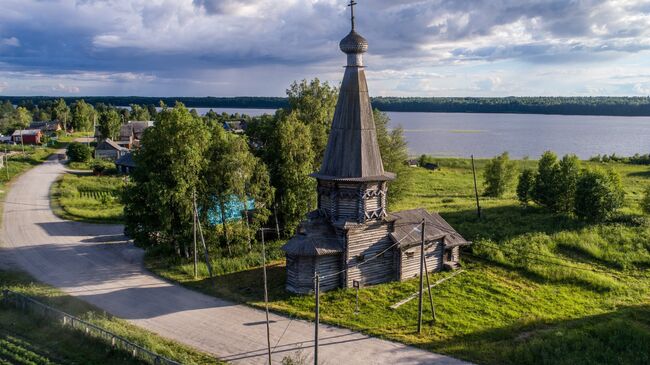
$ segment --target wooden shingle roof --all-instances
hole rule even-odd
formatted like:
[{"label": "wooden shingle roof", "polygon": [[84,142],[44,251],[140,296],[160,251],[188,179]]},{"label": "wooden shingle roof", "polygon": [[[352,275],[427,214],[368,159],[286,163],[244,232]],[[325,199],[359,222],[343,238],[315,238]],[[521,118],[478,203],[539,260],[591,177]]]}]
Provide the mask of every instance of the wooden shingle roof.
[{"label": "wooden shingle roof", "polygon": [[298,231],[282,248],[287,254],[302,256],[316,256],[336,254],[340,253],[344,251],[344,243],[342,238],[337,235],[333,227],[315,212],[312,212],[305,221],[302,222]]},{"label": "wooden shingle roof", "polygon": [[389,214],[388,219],[394,220],[394,231],[389,235],[394,242],[400,242],[398,246],[401,248],[408,247],[421,242],[421,225],[423,218],[425,221],[425,241],[432,241],[444,238],[445,247],[468,245],[471,243],[466,240],[457,232],[437,213],[431,213],[422,208],[398,212]]},{"label": "wooden shingle roof", "polygon": [[[361,181],[382,181],[394,179],[394,174],[385,172],[377,139],[372,109],[370,102],[364,68],[360,66],[347,65],[340,90],[327,145],[320,171],[311,176],[326,180]],[[357,52],[366,51],[361,49]]]}]

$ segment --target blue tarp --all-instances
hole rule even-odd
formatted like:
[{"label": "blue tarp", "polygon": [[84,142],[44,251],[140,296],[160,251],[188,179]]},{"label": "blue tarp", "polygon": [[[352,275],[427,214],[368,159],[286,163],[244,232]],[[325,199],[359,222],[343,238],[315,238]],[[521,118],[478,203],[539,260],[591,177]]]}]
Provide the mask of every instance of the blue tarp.
[{"label": "blue tarp", "polygon": [[[225,201],[225,216],[226,222],[237,221],[242,220],[242,212],[244,209],[244,203],[233,194],[226,203]],[[212,209],[208,209],[207,216],[208,223],[213,226],[223,223],[223,216],[218,198],[213,198],[214,205]],[[246,204],[246,210],[254,210],[254,200],[249,198]]]}]

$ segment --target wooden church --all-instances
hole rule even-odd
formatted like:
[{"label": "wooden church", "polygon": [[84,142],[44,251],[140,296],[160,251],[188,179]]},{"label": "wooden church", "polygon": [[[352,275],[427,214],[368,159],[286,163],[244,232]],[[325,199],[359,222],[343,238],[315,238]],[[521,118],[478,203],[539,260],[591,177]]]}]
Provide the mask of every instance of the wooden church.
[{"label": "wooden church", "polygon": [[347,63],[323,161],[319,172],[311,174],[317,181],[318,209],[308,214],[295,235],[281,248],[286,252],[287,290],[297,293],[308,293],[313,290],[316,272],[321,278],[320,289],[324,291],[339,288],[353,287],[355,281],[363,286],[411,278],[419,275],[422,220],[425,221],[425,258],[429,271],[438,271],[445,268],[458,268],[459,246],[470,244],[437,214],[420,209],[388,213],[386,207],[388,187],[395,174],[384,171],[367,86],[362,56],[368,49],[368,42],[354,30],[354,13],[352,9],[352,30],[340,43],[340,48],[347,56]]}]

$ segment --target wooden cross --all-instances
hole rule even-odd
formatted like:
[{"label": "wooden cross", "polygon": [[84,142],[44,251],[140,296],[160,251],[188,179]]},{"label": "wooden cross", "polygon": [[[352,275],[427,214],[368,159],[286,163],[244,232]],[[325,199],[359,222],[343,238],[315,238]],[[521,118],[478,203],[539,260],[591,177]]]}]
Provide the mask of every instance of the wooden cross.
[{"label": "wooden cross", "polygon": [[358,4],[353,0],[350,0],[350,2],[347,6],[351,8],[351,20],[352,30],[356,29],[355,28],[355,24],[354,19],[355,21],[354,12],[354,6]]}]

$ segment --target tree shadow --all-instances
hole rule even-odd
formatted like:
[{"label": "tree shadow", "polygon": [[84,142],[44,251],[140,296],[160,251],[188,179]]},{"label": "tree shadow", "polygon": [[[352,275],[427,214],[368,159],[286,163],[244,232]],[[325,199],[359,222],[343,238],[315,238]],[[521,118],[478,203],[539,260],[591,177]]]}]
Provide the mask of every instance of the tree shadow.
[{"label": "tree shadow", "polygon": [[[218,275],[213,278],[206,278],[194,281],[185,282],[185,284],[197,289],[207,294],[214,295],[242,302],[261,302],[264,300],[263,279],[263,267],[258,267],[226,274]],[[275,263],[267,266],[267,275],[268,295],[270,301],[284,301],[297,295],[287,292],[285,288],[286,276],[286,269],[285,264]]]},{"label": "tree shadow", "polygon": [[650,178],[650,167],[648,170],[642,171],[632,172],[628,174],[626,174],[630,177],[637,177],[646,178]]},{"label": "tree shadow", "polygon": [[459,335],[446,340],[428,342],[424,346],[435,351],[443,351],[449,355],[468,359],[488,364],[647,364],[650,360],[650,305],[645,305],[621,307],[611,312],[574,319],[526,322]]},{"label": "tree shadow", "polygon": [[567,230],[578,230],[594,224],[589,222],[572,218],[567,216],[555,214],[544,208],[533,206],[525,208],[513,205],[481,208],[482,217],[478,217],[475,209],[441,213],[441,216],[468,240],[475,240],[479,238],[485,238],[497,241],[506,240],[525,234],[534,233],[552,234]]}]

